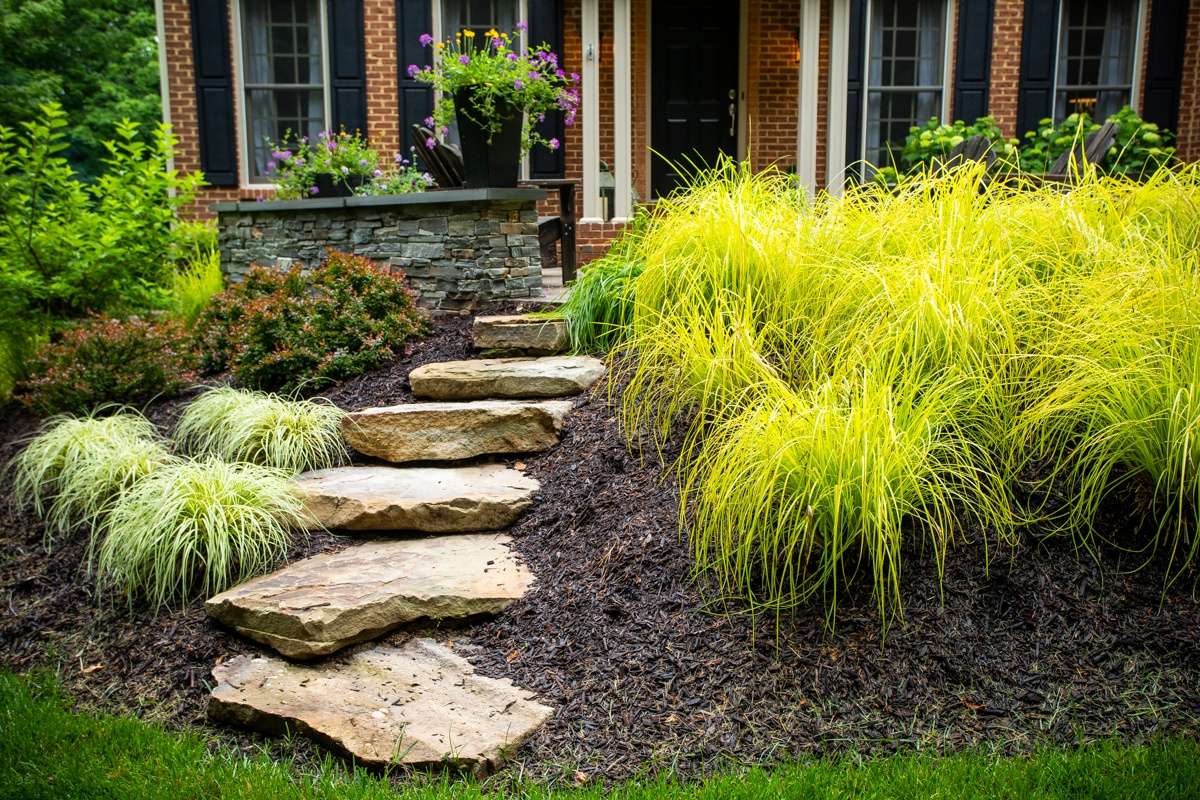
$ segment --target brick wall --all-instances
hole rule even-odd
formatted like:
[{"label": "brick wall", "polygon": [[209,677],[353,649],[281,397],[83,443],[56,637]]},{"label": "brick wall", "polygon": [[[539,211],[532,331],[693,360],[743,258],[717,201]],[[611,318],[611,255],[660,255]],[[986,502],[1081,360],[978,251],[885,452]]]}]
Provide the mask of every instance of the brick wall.
[{"label": "brick wall", "polygon": [[1021,43],[1024,0],[996,0],[993,33],[992,58],[989,89],[989,111],[1007,137],[1019,136],[1025,133],[1016,131],[1017,108],[1020,73]]},{"label": "brick wall", "polygon": [[1180,157],[1186,160],[1200,160],[1200,0],[1192,0],[1189,9],[1181,90],[1181,98],[1178,119],[1178,150]]},{"label": "brick wall", "polygon": [[797,42],[800,8],[796,0],[746,0],[750,2],[747,112],[749,116],[749,157],[755,169],[761,169],[773,164],[785,169],[795,168],[798,105],[797,100],[798,83]]},{"label": "brick wall", "polygon": [[395,0],[363,0],[364,31],[367,89],[367,118],[368,138],[388,161],[395,152],[409,150],[407,140],[402,140],[398,110],[397,59]]}]

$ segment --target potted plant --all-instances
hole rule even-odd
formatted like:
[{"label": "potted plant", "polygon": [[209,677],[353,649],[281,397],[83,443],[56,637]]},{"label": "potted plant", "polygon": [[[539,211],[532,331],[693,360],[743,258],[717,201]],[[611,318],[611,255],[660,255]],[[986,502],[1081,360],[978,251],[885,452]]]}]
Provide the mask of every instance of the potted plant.
[{"label": "potted plant", "polygon": [[[521,156],[536,144],[556,150],[561,144],[556,138],[544,139],[532,125],[556,109],[564,112],[566,125],[573,125],[579,104],[578,75],[566,73],[559,65],[558,56],[545,44],[522,49],[519,43],[526,26],[521,23],[514,32],[504,34],[493,29],[481,35],[469,29],[458,32],[453,39],[436,43],[428,33],[420,37],[421,46],[434,46],[435,54],[431,67],[408,66],[409,76],[433,85],[439,94],[433,115],[425,121],[439,136],[447,135],[452,120],[457,121],[467,187],[516,186]],[[432,138],[427,143],[431,149],[436,143]]]},{"label": "potted plant", "polygon": [[314,141],[306,137],[285,137],[283,143],[272,146],[272,157],[266,166],[268,174],[272,175],[278,186],[277,195],[283,199],[295,199],[311,197],[345,197],[354,194],[358,188],[370,181],[379,168],[379,156],[360,135],[341,132],[322,131]]}]

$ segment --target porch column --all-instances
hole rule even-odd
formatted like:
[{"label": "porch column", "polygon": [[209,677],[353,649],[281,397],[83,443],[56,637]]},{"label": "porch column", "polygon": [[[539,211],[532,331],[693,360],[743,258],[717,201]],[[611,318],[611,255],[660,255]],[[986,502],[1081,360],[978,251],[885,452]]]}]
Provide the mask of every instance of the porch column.
[{"label": "porch column", "polygon": [[583,212],[580,223],[601,223],[599,189],[599,133],[600,129],[599,108],[599,63],[600,49],[599,0],[582,0],[581,14],[582,64],[582,110],[583,124],[582,182]]},{"label": "porch column", "polygon": [[826,167],[825,184],[830,194],[841,195],[844,189],[846,161],[846,142],[850,0],[832,0],[831,7],[828,83]]},{"label": "porch column", "polygon": [[613,0],[614,26],[613,46],[614,74],[614,163],[615,195],[614,222],[625,222],[632,218],[632,66],[631,43],[631,0]]},{"label": "porch column", "polygon": [[817,186],[816,161],[817,121],[819,60],[820,10],[820,0],[803,0],[799,26],[800,60],[798,82],[798,110],[796,175],[799,181],[810,193],[815,192]]}]

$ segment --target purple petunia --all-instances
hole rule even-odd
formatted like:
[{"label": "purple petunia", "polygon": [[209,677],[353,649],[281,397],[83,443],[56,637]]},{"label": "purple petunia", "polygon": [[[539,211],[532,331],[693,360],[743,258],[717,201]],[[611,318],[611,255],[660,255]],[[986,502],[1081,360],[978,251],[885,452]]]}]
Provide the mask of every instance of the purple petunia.
[{"label": "purple petunia", "polygon": [[428,116],[423,120],[425,127],[432,129],[435,123],[432,116]]},{"label": "purple petunia", "polygon": [[410,64],[407,68],[407,73],[410,78],[415,77],[420,71],[420,67],[415,64]]},{"label": "purple petunia", "polygon": [[424,33],[420,35],[418,40],[422,47],[427,47],[433,43],[434,39],[430,33]]},{"label": "purple petunia", "polygon": [[558,150],[561,144],[558,138],[553,137],[548,141],[548,145],[551,150],[554,151]]},{"label": "purple petunia", "polygon": [[516,29],[523,32],[528,29],[528,24],[524,21],[516,23]]},{"label": "purple petunia", "polygon": [[285,161],[291,158],[292,154],[290,150],[277,150],[272,152],[272,159],[279,161]]},{"label": "purple petunia", "polygon": [[519,91],[524,88],[524,82],[520,79],[515,79],[513,84],[515,89]]},{"label": "purple petunia", "polygon": [[470,62],[470,57],[465,54],[461,54],[458,59],[459,63],[463,65],[468,65]]},{"label": "purple petunia", "polygon": [[273,160],[268,160],[265,166],[265,170],[268,174],[272,172],[276,169],[276,162]]},{"label": "purple petunia", "polygon": [[517,61],[521,58],[516,52],[511,52],[506,55],[506,58],[510,61]]},{"label": "purple petunia", "polygon": [[319,186],[314,185],[308,188],[311,195],[315,195],[319,194]]},{"label": "purple petunia", "polygon": [[428,137],[425,143],[427,149],[431,150],[435,149],[436,145],[436,140],[432,137]]}]

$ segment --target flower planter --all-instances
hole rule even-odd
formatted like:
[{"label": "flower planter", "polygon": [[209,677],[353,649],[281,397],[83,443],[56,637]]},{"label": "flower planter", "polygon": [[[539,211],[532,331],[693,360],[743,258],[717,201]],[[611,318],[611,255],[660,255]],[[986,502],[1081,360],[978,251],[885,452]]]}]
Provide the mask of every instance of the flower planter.
[{"label": "flower planter", "polygon": [[513,187],[517,185],[521,155],[521,137],[524,116],[508,102],[497,101],[497,115],[500,119],[501,127],[488,142],[489,132],[463,111],[468,108],[474,109],[472,89],[467,88],[455,93],[454,100],[464,166],[466,188]]},{"label": "flower planter", "polygon": [[355,195],[355,190],[365,184],[368,180],[365,176],[357,175],[350,175],[340,178],[328,173],[316,175],[314,183],[319,191],[312,197],[323,198],[349,197]]}]

